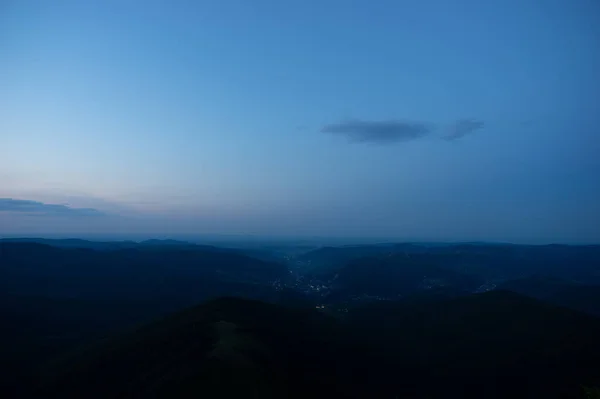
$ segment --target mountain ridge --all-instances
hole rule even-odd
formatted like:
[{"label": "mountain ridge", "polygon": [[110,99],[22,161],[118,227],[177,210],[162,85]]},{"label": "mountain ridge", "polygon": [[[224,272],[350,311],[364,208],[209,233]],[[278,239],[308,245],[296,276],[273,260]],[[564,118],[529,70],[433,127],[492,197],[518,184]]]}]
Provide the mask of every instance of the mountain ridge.
[{"label": "mountain ridge", "polygon": [[[313,310],[295,310],[256,301],[233,298],[221,298],[167,317],[121,338],[118,344],[102,348],[82,363],[77,360],[65,375],[59,375],[46,387],[58,397],[130,397],[141,394],[157,397],[191,397],[195,395],[237,395],[243,390],[250,397],[389,397],[453,397],[462,390],[464,397],[479,397],[483,391],[487,397],[576,397],[582,383],[588,384],[600,376],[600,371],[592,366],[600,354],[596,338],[600,332],[600,320],[571,310],[559,308],[507,291],[496,291],[449,300],[424,302],[422,306],[399,306],[391,302],[369,305],[367,313],[359,312],[347,322],[338,321]],[[157,384],[140,386],[148,377]],[[467,390],[464,373],[472,373]],[[493,381],[500,377],[504,379],[502,386]],[[511,317],[515,320],[514,326],[504,321]],[[573,338],[573,342],[564,342],[565,337]],[[364,374],[366,363],[370,371]],[[501,313],[503,318],[493,321]]]}]

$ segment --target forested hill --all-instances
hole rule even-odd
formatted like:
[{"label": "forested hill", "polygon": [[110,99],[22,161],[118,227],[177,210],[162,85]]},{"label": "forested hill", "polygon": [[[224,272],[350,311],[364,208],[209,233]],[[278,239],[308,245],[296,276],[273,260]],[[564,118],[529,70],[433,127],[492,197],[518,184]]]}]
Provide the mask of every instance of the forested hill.
[{"label": "forested hill", "polygon": [[184,296],[207,291],[199,290],[199,285],[210,290],[210,282],[217,280],[225,284],[267,284],[276,279],[286,278],[288,269],[282,264],[254,259],[234,252],[211,250],[200,247],[161,247],[157,250],[132,248],[107,251],[100,251],[84,248],[62,248],[34,243],[14,243],[0,242],[0,287],[4,293],[29,294],[72,297],[77,296],[111,296],[164,295]]},{"label": "forested hill", "polygon": [[104,398],[109,397],[268,397],[445,398],[581,398],[581,385],[593,385],[600,377],[597,360],[600,356],[600,319],[539,302],[513,293],[498,291],[456,299],[407,303],[383,302],[357,310],[344,322],[311,310],[296,310],[258,302],[230,298],[217,300],[180,313],[95,347],[54,368],[45,381],[42,392],[58,397]]}]

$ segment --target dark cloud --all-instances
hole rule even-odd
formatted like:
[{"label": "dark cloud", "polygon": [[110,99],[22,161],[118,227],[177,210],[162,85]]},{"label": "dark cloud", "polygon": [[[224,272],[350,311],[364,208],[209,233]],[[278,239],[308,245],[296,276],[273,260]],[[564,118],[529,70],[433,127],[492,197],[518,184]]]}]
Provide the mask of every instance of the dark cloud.
[{"label": "dark cloud", "polygon": [[66,205],[54,204],[48,204],[41,202],[8,198],[0,198],[0,212],[15,212],[24,213],[29,215],[46,216],[104,216],[105,214],[97,209],[89,208],[73,208]]},{"label": "dark cloud", "polygon": [[326,125],[322,127],[321,132],[345,136],[353,142],[374,143],[386,144],[413,140],[425,136],[433,131],[432,127],[424,123],[393,120],[382,121],[348,120],[340,123]]},{"label": "dark cloud", "polygon": [[457,121],[448,128],[448,132],[443,138],[450,141],[459,139],[466,135],[470,134],[484,127],[484,122],[478,120],[472,119],[462,119]]}]

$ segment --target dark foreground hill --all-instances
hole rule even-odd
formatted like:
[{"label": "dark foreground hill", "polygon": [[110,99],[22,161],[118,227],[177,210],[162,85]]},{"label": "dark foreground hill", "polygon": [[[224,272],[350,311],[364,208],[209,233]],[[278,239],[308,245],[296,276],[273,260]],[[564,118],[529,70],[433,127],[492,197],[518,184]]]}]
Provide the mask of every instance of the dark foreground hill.
[{"label": "dark foreground hill", "polygon": [[100,245],[95,249],[77,247],[91,242],[80,240],[60,240],[60,246],[26,242],[0,242],[0,393],[11,390],[22,381],[27,381],[38,363],[74,346],[131,326],[150,321],[175,311],[221,296],[236,296],[288,302],[296,299],[284,290],[275,290],[273,283],[287,277],[289,273],[285,266],[276,263],[257,260],[238,253],[208,247],[150,242],[139,244],[134,248],[114,248]]},{"label": "dark foreground hill", "polygon": [[353,329],[372,342],[382,364],[386,365],[380,375],[383,384],[392,379],[394,373],[400,373],[406,378],[396,380],[395,390],[409,397],[416,397],[531,398],[580,397],[580,385],[598,385],[600,379],[600,319],[506,291],[492,291],[487,293],[436,301],[426,299],[421,301],[378,302],[353,312],[351,318]]},{"label": "dark foreground hill", "polygon": [[400,302],[382,302],[349,312],[348,320],[339,321],[312,310],[295,310],[254,301],[235,299],[220,299],[179,313],[120,337],[100,344],[52,366],[36,396],[61,398],[208,397],[283,398],[287,397],[430,398],[582,398],[582,385],[597,386],[600,381],[600,319],[544,303],[509,292],[497,291],[455,299]]},{"label": "dark foreground hill", "polygon": [[272,398],[325,396],[352,396],[351,385],[344,383],[353,380],[351,364],[359,360],[345,341],[338,322],[312,310],[295,310],[256,301],[228,298],[223,298],[173,315],[132,333],[102,344],[63,363],[60,367],[63,371],[50,377],[41,391],[35,392],[35,396],[68,398],[161,397],[167,398],[192,397],[217,397]]}]

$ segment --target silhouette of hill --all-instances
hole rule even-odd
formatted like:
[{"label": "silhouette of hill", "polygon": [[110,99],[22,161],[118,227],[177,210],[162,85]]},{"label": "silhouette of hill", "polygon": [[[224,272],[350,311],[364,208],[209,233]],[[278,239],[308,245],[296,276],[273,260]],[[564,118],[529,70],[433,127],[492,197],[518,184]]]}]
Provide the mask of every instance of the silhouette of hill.
[{"label": "silhouette of hill", "polygon": [[306,264],[306,268],[314,274],[321,274],[333,272],[338,270],[349,262],[364,257],[370,257],[397,252],[394,245],[352,245],[354,246],[330,247],[324,247],[310,251],[298,256],[297,260]]},{"label": "silhouette of hill", "polygon": [[[230,295],[299,304],[300,300],[282,290],[278,291],[273,288],[273,281],[287,278],[289,274],[285,266],[276,263],[260,261],[234,252],[216,250],[199,246],[178,246],[147,245],[124,249],[103,249],[70,248],[26,242],[0,242],[0,315],[3,329],[0,333],[3,344],[0,348],[0,386],[15,385],[8,380],[24,380],[31,371],[32,359],[43,360],[71,347],[115,330],[119,330],[213,298]],[[68,245],[82,244],[76,240]]]},{"label": "silhouette of hill", "polygon": [[57,239],[35,238],[4,238],[0,239],[0,243],[34,243],[47,245],[62,248],[83,248],[99,250],[112,250],[129,248],[133,248],[139,245],[136,241],[117,241],[111,242],[95,241],[91,241],[80,239]]},{"label": "silhouette of hill", "polygon": [[132,248],[107,251],[97,251],[89,249],[67,249],[32,243],[12,243],[0,242],[0,288],[6,293],[63,297],[92,298],[128,298],[159,297],[188,298],[195,301],[230,294],[239,294],[235,291],[269,285],[274,280],[288,277],[287,268],[281,264],[257,260],[234,252],[207,250],[202,247],[161,247],[161,251],[141,250]]},{"label": "silhouette of hill", "polygon": [[139,245],[149,246],[185,246],[196,245],[194,244],[189,242],[177,240],[167,239],[149,239],[151,240],[146,240],[139,243]]},{"label": "silhouette of hill", "polygon": [[598,316],[600,316],[600,286],[571,286],[553,294],[547,298],[548,301],[556,304]]},{"label": "silhouette of hill", "polygon": [[527,278],[507,281],[498,288],[515,292],[576,310],[600,316],[600,286],[596,285],[589,285],[567,280],[556,278],[549,276],[532,276]]},{"label": "silhouette of hill", "polygon": [[596,338],[600,332],[600,319],[506,291],[494,291],[441,301],[376,302],[350,313],[353,329],[361,333],[381,359],[382,370],[379,374],[381,385],[402,374],[393,385],[399,397],[440,397],[533,398],[580,397],[580,384],[597,385],[600,380],[600,344]]},{"label": "silhouette of hill", "polygon": [[[363,397],[449,398],[580,397],[580,385],[600,386],[599,345],[600,319],[565,307],[598,315],[598,287],[593,285],[598,266],[594,261],[598,247],[486,245],[424,245],[398,244],[324,249],[341,262],[322,269],[316,281],[277,262],[251,258],[241,251],[162,240],[133,243],[131,247],[111,247],[109,243],[94,243],[88,248],[85,240],[59,240],[59,245],[17,241],[0,241],[0,391],[3,397],[101,397]],[[472,295],[473,291],[493,288],[490,279],[514,278],[499,286],[505,289]],[[294,251],[276,247],[277,256],[294,261]],[[41,386],[34,382],[42,369],[44,377]],[[231,296],[263,300],[241,300]],[[28,392],[27,387],[43,389]]]},{"label": "silhouette of hill", "polygon": [[96,300],[13,295],[0,295],[0,318],[2,325],[0,332],[0,391],[6,395],[13,389],[28,382],[40,364],[78,345],[92,341],[141,323],[149,322],[158,317],[166,315],[184,306],[171,301],[155,300]]},{"label": "silhouette of hill", "polygon": [[514,292],[524,295],[540,299],[548,299],[553,295],[570,287],[578,287],[583,285],[577,283],[577,282],[551,276],[545,275],[532,275],[524,278],[506,281],[497,288]]},{"label": "silhouette of hill", "polygon": [[176,314],[114,340],[107,342],[63,363],[61,372],[56,373],[47,380],[43,393],[45,397],[77,397],[96,398],[119,397],[244,397],[267,398],[321,396],[325,394],[346,396],[352,394],[342,382],[351,369],[335,362],[343,356],[353,355],[344,348],[337,322],[316,312],[290,309],[254,301],[229,298],[223,298]]},{"label": "silhouette of hill", "polygon": [[600,377],[599,319],[505,291],[496,291],[460,298],[439,300],[380,302],[353,310],[346,321],[338,321],[312,310],[296,310],[254,301],[227,298],[214,301],[176,314],[120,337],[103,343],[53,366],[43,385],[44,397],[238,397],[339,397],[482,398],[580,397],[582,384],[593,386]]},{"label": "silhouette of hill", "polygon": [[431,263],[426,259],[398,254],[389,254],[384,256],[365,258],[352,261],[335,273],[333,279],[335,283],[335,290],[338,295],[359,295],[364,294],[385,297],[396,297],[434,288],[449,287],[459,290],[469,291],[474,289],[482,282],[477,277],[465,275],[443,268]]},{"label": "silhouette of hill", "polygon": [[534,245],[489,244],[483,243],[434,245],[405,243],[401,244],[371,245],[340,247],[328,247],[308,252],[297,258],[315,275],[336,272],[349,263],[365,257],[383,257],[391,254],[407,256],[445,269],[486,279],[500,280],[513,279],[542,274],[600,284],[600,246],[596,245],[573,246],[563,245]]},{"label": "silhouette of hill", "polygon": [[[101,250],[112,250],[136,248],[139,249],[152,247],[156,248],[163,247],[182,247],[197,246],[195,243],[183,241],[167,239],[163,240],[159,239],[152,239],[139,242],[133,241],[92,241],[80,239],[57,239],[35,238],[5,238],[0,240],[0,243],[34,243],[47,245],[62,248],[75,248]],[[216,247],[206,246],[198,246],[204,249],[210,248],[217,249]]]}]

